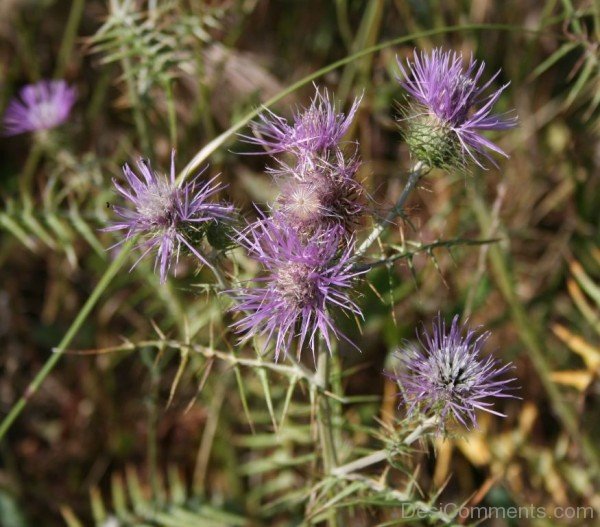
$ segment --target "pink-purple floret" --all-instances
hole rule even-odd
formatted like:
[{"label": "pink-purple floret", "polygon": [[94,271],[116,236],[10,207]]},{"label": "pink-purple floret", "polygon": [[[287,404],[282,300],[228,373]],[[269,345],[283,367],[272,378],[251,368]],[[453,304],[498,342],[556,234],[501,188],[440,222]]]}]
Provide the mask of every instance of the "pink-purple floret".
[{"label": "pink-purple floret", "polygon": [[504,417],[501,413],[492,409],[494,403],[488,400],[492,398],[516,398],[509,392],[515,388],[509,385],[516,379],[506,377],[507,371],[513,367],[510,363],[503,365],[491,356],[484,356],[481,351],[490,333],[479,333],[460,325],[458,314],[453,319],[449,332],[440,315],[433,323],[431,333],[423,329],[419,338],[419,345],[408,343],[397,354],[401,364],[399,372],[393,374],[386,372],[388,376],[398,381],[401,387],[408,414],[436,415],[440,429],[445,429],[447,422],[454,420],[468,429],[470,425],[477,428],[477,410]]},{"label": "pink-purple floret", "polygon": [[308,241],[301,239],[297,231],[275,216],[268,218],[262,218],[238,233],[238,241],[265,270],[264,275],[256,279],[257,287],[242,287],[235,291],[238,301],[233,310],[242,313],[243,317],[235,324],[237,330],[246,334],[246,338],[257,336],[266,336],[265,346],[274,340],[276,361],[282,353],[286,355],[292,350],[294,338],[297,338],[297,349],[301,350],[306,343],[315,355],[319,332],[328,350],[332,348],[331,336],[349,341],[337,328],[329,310],[336,308],[349,314],[362,317],[360,309],[349,296],[354,280],[361,272],[354,271],[351,259],[354,251],[354,243],[350,239],[343,251],[339,251],[339,234],[333,229],[317,232]]},{"label": "pink-purple floret", "polygon": [[121,219],[104,230],[109,231],[126,230],[125,238],[119,244],[137,235],[141,236],[139,246],[144,251],[134,266],[153,249],[157,250],[155,266],[159,271],[161,283],[165,282],[172,263],[178,259],[181,246],[185,247],[205,265],[207,261],[189,238],[189,231],[209,222],[231,219],[233,206],[211,201],[212,197],[225,187],[216,181],[216,176],[206,181],[200,181],[201,173],[180,185],[176,183],[174,152],[172,154],[170,176],[160,175],[152,169],[149,161],[142,158],[137,161],[139,176],[126,163],[123,168],[126,185],[113,180],[116,189],[134,208],[116,206],[112,208]]},{"label": "pink-purple floret", "polygon": [[20,90],[18,97],[13,98],[6,109],[3,120],[3,135],[8,136],[16,135],[28,132],[36,132],[55,128],[66,121],[76,100],[76,90],[68,85],[64,80],[44,80],[35,84],[27,85]]},{"label": "pink-purple floret", "polygon": [[517,118],[513,116],[493,114],[491,109],[509,84],[508,82],[485,97],[484,93],[498,76],[500,72],[496,72],[487,82],[478,86],[485,68],[485,62],[478,62],[471,56],[465,68],[462,54],[437,48],[430,52],[415,53],[413,62],[407,62],[406,69],[401,60],[397,61],[402,76],[401,83],[410,96],[422,107],[422,111],[430,113],[451,129],[459,142],[464,156],[471,159],[481,167],[481,157],[495,164],[489,152],[492,151],[507,157],[506,153],[498,146],[483,136],[481,132],[492,130],[503,130],[516,126]]}]

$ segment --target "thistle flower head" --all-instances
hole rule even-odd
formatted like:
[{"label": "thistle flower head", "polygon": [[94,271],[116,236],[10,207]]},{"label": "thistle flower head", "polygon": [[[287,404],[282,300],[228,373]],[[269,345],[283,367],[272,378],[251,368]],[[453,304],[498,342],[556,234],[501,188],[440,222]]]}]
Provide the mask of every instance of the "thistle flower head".
[{"label": "thistle flower head", "polygon": [[18,97],[13,98],[6,109],[3,121],[4,128],[3,135],[10,136],[28,132],[35,132],[54,128],[66,121],[76,100],[76,90],[68,85],[64,80],[54,80],[50,81],[44,80],[35,84],[27,85],[20,90]]},{"label": "thistle flower head", "polygon": [[495,164],[490,151],[506,156],[505,152],[481,134],[487,130],[503,130],[516,126],[516,119],[492,113],[492,108],[509,83],[504,85],[487,96],[482,95],[500,73],[496,72],[489,81],[479,85],[486,65],[483,61],[479,63],[471,57],[465,67],[462,54],[437,48],[429,53],[416,54],[412,63],[408,62],[405,67],[399,59],[398,65],[403,77],[402,84],[412,99],[411,103],[404,113],[405,136],[412,153],[423,162],[439,167],[464,162],[470,159],[483,168],[481,157]]},{"label": "thistle flower head", "polygon": [[211,202],[210,198],[222,189],[223,185],[215,182],[216,177],[202,183],[199,180],[200,173],[185,184],[177,185],[173,150],[171,161],[170,177],[161,175],[153,170],[148,160],[140,158],[137,163],[140,175],[136,174],[126,163],[123,168],[126,186],[113,180],[116,190],[128,201],[132,204],[133,208],[114,206],[113,209],[120,219],[103,230],[110,231],[126,230],[125,241],[133,236],[140,235],[142,239],[140,245],[144,250],[142,257],[153,249],[158,250],[154,266],[159,268],[160,280],[164,284],[173,259],[177,259],[182,245],[197,257],[201,262],[206,263],[204,258],[192,245],[204,228],[215,222],[230,219],[233,210],[232,206]]},{"label": "thistle flower head", "polygon": [[245,314],[236,324],[237,331],[245,333],[244,340],[256,336],[266,336],[265,349],[269,342],[275,343],[275,357],[277,361],[281,353],[288,354],[291,350],[294,338],[298,338],[297,347],[299,353],[306,343],[314,353],[319,333],[331,351],[331,337],[342,338],[350,342],[338,329],[330,312],[334,308],[339,308],[347,313],[362,316],[359,307],[351,299],[349,294],[355,277],[360,274],[353,270],[350,260],[354,248],[351,241],[343,251],[339,249],[339,234],[332,229],[318,232],[309,240],[303,240],[297,231],[276,216],[269,218],[264,218],[252,224],[238,236],[238,240],[264,268],[264,275],[256,279],[257,286],[252,288],[242,288],[235,291],[239,301],[233,310]]},{"label": "thistle flower head", "polygon": [[311,156],[321,153],[326,150],[337,147],[341,140],[348,130],[360,103],[361,98],[355,99],[347,115],[339,112],[330,98],[326,90],[322,93],[318,90],[307,109],[297,111],[291,123],[267,109],[252,126],[255,137],[243,136],[246,141],[263,147],[268,154],[287,152],[299,157]]},{"label": "thistle flower head", "polygon": [[407,343],[398,356],[402,363],[402,371],[398,374],[387,374],[399,382],[402,388],[409,415],[418,412],[435,415],[441,428],[445,430],[448,423],[452,421],[460,423],[468,429],[470,423],[477,428],[476,410],[482,410],[500,417],[504,415],[492,409],[493,404],[487,400],[494,397],[506,398],[515,396],[507,393],[513,389],[510,384],[514,379],[501,378],[512,365],[500,365],[499,361],[490,356],[486,357],[482,356],[482,349],[490,333],[478,334],[474,331],[460,327],[458,314],[453,320],[448,333],[444,321],[439,317],[433,324],[431,333],[423,330],[419,346]]},{"label": "thistle flower head", "polygon": [[315,230],[339,227],[349,234],[358,223],[365,210],[363,199],[364,195],[364,188],[356,178],[360,162],[356,157],[347,157],[338,149],[316,158],[307,158],[294,167],[285,166],[282,172],[286,177],[279,177],[276,171],[270,172],[283,181],[282,190],[276,204],[284,220],[303,235],[310,236]]}]

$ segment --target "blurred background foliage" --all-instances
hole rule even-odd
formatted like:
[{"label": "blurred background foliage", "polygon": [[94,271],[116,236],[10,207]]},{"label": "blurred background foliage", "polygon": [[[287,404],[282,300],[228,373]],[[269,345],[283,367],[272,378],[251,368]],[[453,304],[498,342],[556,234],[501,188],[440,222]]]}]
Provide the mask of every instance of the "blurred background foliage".
[{"label": "blurred background foliage", "polygon": [[[166,170],[171,147],[177,147],[178,167],[183,167],[199,149],[253,108],[319,68],[386,40],[413,35],[405,44],[385,47],[333,70],[317,80],[345,104],[365,92],[351,137],[361,142],[362,178],[370,193],[375,217],[394,203],[411,160],[398,132],[395,105],[403,96],[396,80],[395,56],[409,57],[413,49],[444,45],[487,61],[488,72],[503,69],[497,83],[512,82],[499,105],[517,109],[521,126],[498,139],[511,158],[493,170],[454,174],[432,173],[411,200],[409,219],[392,227],[385,254],[403,254],[394,265],[373,270],[359,300],[367,319],[360,335],[351,320],[346,328],[363,352],[359,354],[341,344],[338,382],[345,394],[334,407],[343,460],[355,449],[379,448],[396,411],[395,389],[380,375],[402,338],[413,338],[415,327],[440,311],[447,317],[460,312],[492,330],[491,349],[516,365],[523,400],[505,402],[506,419],[482,419],[482,431],[435,444],[435,454],[423,445],[384,479],[344,482],[320,481],[315,474],[311,398],[300,369],[263,367],[250,349],[237,349],[228,328],[227,300],[211,291],[211,276],[183,257],[177,277],[161,287],[149,261],[118,274],[61,362],[0,445],[0,524],[5,526],[104,525],[299,525],[304,521],[319,523],[331,506],[343,508],[349,526],[399,524],[398,504],[462,503],[491,505],[590,506],[600,515],[599,472],[600,330],[599,58],[600,9],[599,2],[560,0],[426,0],[305,0],[153,0],[2,0],[0,7],[0,109],[26,83],[53,76],[65,78],[79,89],[79,99],[71,121],[43,142],[24,135],[0,140],[0,268],[0,403],[3,415],[23,392],[68,327],[106,267],[113,238],[99,230],[110,219],[111,177],[119,177],[120,165],[144,154]],[[222,173],[229,199],[250,215],[252,202],[269,203],[277,192],[264,172],[265,156],[238,156],[250,148],[233,137],[210,157],[210,174]],[[313,94],[309,83],[279,102],[274,109],[286,115]],[[247,279],[255,270],[241,254],[233,253],[225,267]],[[494,244],[427,246],[450,239],[499,239]],[[557,525],[554,519],[492,525]]]}]

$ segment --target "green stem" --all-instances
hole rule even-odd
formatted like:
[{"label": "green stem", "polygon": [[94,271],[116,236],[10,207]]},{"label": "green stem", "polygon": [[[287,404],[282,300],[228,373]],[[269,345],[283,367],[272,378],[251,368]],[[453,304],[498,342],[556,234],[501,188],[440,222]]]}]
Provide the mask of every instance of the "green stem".
[{"label": "green stem", "polygon": [[[454,238],[456,239],[441,240],[428,244],[406,242],[414,247],[414,250],[406,250],[404,249],[389,257],[357,264],[352,269],[356,271],[370,270],[379,266],[387,266],[401,259],[406,259],[411,258],[421,253],[425,253],[432,254],[434,249],[445,248],[448,250],[456,246],[483,246],[499,242],[501,238],[478,239]],[[391,246],[396,250],[398,248]]]},{"label": "green stem", "polygon": [[19,180],[18,183],[22,201],[25,208],[30,208],[33,202],[32,195],[32,181],[44,150],[43,146],[37,139],[33,144],[26,160],[23,170],[19,176]]},{"label": "green stem", "polygon": [[[323,469],[326,476],[330,475],[337,465],[337,458],[333,433],[332,413],[328,397],[323,394],[319,394],[317,401],[317,412],[316,417],[323,462]],[[320,338],[317,345],[318,349],[318,354],[317,369],[315,381],[322,391],[327,391],[330,383],[330,358],[328,350]],[[335,527],[337,524],[335,509],[332,509],[328,519],[328,526]]]},{"label": "green stem", "polygon": [[173,91],[173,80],[168,80],[165,87],[168,116],[169,128],[169,134],[170,138],[171,148],[177,148],[177,119],[174,96]]},{"label": "green stem", "polygon": [[348,12],[347,0],[335,0],[336,8],[336,16],[338,24],[338,29],[346,47],[348,51],[351,51],[352,43],[353,40],[352,35],[352,31],[349,19]]},{"label": "green stem", "polygon": [[[377,41],[380,31],[384,6],[383,0],[370,0],[365,8],[363,17],[357,34],[352,46],[352,51],[360,50],[373,45]],[[363,79],[369,80],[368,72],[372,65],[373,57],[367,57],[360,61],[354,61],[348,64],[342,74],[336,93],[340,100],[345,101],[350,93],[353,84],[358,72],[362,73]]]},{"label": "green stem", "polygon": [[30,399],[38,390],[41,385],[54,368],[98,301],[102,294],[110,284],[116,274],[128,257],[129,251],[135,241],[134,238],[124,245],[116,259],[111,263],[90,295],[88,299],[62,339],[44,365],[27,388],[24,393],[0,424],[0,440],[3,438],[15,420],[20,414]]},{"label": "green stem", "polygon": [[62,78],[71,55],[75,39],[85,4],[85,0],[72,0],[71,8],[58,55],[56,69],[54,74],[54,78]]},{"label": "green stem", "polygon": [[394,207],[388,213],[384,220],[379,222],[364,242],[359,247],[356,252],[356,257],[362,256],[379,237],[382,233],[396,217],[403,214],[404,207],[410,195],[417,185],[421,177],[430,170],[421,162],[417,162],[411,170],[409,174],[408,181]]},{"label": "green stem", "polygon": [[[341,466],[335,468],[332,472],[334,476],[343,476],[381,462],[389,458],[389,449],[381,449],[363,457]],[[428,418],[417,426],[402,442],[402,444],[409,446],[422,436],[426,432],[433,428],[436,422],[436,418],[433,416]]]}]

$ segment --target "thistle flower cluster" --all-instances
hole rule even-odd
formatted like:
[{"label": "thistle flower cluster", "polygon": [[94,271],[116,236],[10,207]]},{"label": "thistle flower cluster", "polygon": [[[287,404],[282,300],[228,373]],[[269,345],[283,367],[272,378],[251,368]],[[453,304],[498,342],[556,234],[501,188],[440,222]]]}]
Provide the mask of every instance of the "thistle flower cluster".
[{"label": "thistle flower cluster", "polygon": [[453,318],[451,326],[447,332],[445,323],[440,316],[434,322],[430,333],[423,330],[419,339],[419,345],[407,342],[397,355],[401,362],[401,370],[398,374],[385,373],[400,384],[404,401],[409,415],[420,413],[434,416],[441,430],[445,431],[452,422],[459,423],[468,429],[470,424],[477,428],[476,410],[481,410],[504,418],[504,415],[492,409],[493,405],[488,399],[496,397],[501,398],[515,398],[509,393],[513,388],[509,385],[516,379],[503,377],[511,367],[511,363],[503,365],[491,356],[482,357],[482,350],[489,336],[487,332],[479,333],[459,325],[458,315]]},{"label": "thistle flower cluster", "polygon": [[121,219],[103,230],[110,231],[126,230],[125,238],[116,245],[121,244],[133,237],[140,236],[141,240],[138,246],[144,251],[133,267],[152,250],[156,250],[155,271],[158,267],[161,283],[165,282],[173,260],[177,261],[182,247],[197,257],[200,262],[206,264],[206,259],[194,245],[200,242],[208,227],[222,221],[230,220],[234,208],[230,205],[212,202],[211,198],[225,187],[216,181],[216,177],[200,183],[201,173],[179,185],[176,180],[175,163],[175,151],[172,151],[170,176],[164,176],[153,170],[148,160],[140,158],[137,163],[140,176],[125,163],[123,171],[127,185],[125,186],[113,179],[113,183],[118,193],[133,205],[133,209],[113,205],[114,211]]},{"label": "thistle flower cluster", "polygon": [[498,70],[484,85],[479,85],[485,68],[485,62],[479,63],[471,56],[465,68],[463,54],[438,48],[428,53],[416,53],[413,62],[407,62],[406,69],[399,59],[398,66],[402,75],[401,83],[409,95],[409,104],[403,111],[404,135],[412,155],[429,166],[434,167],[461,166],[471,160],[483,168],[482,160],[496,164],[489,151],[508,157],[499,146],[482,136],[482,132],[492,130],[503,130],[516,126],[517,118],[494,114],[491,110],[509,83],[505,84],[487,96],[483,95],[499,74]]},{"label": "thistle flower cluster", "polygon": [[354,278],[361,273],[353,270],[351,259],[354,249],[353,243],[349,243],[344,250],[339,250],[339,235],[332,229],[318,231],[310,241],[304,240],[297,231],[278,214],[273,217],[260,219],[238,235],[238,242],[264,267],[264,275],[256,279],[258,286],[235,291],[240,302],[232,309],[244,315],[236,324],[237,331],[245,333],[245,339],[257,336],[266,336],[263,352],[270,341],[275,343],[275,361],[283,353],[289,353],[296,337],[298,354],[307,344],[315,355],[317,339],[322,336],[327,347],[331,352],[333,337],[351,342],[337,328],[329,309],[337,307],[348,314],[362,316],[360,309],[350,297]]},{"label": "thistle flower cluster", "polygon": [[257,287],[236,290],[239,303],[234,310],[244,314],[235,326],[245,337],[266,336],[265,347],[274,340],[276,361],[282,353],[289,354],[296,340],[298,354],[307,346],[315,353],[319,337],[323,338],[328,350],[332,351],[332,338],[348,340],[336,326],[331,310],[335,309],[357,317],[362,317],[360,309],[350,296],[355,279],[361,273],[353,270],[354,241],[352,231],[364,209],[361,201],[363,190],[356,177],[360,163],[355,154],[347,155],[341,145],[342,138],[348,130],[360,100],[355,100],[347,116],[337,112],[326,93],[317,92],[308,109],[296,113],[292,124],[268,111],[253,127],[255,137],[244,137],[247,141],[260,145],[271,155],[285,153],[288,159],[277,160],[277,167],[268,170],[280,184],[281,191],[271,215],[260,219],[238,235],[238,241],[263,268],[264,274],[257,279]]},{"label": "thistle flower cluster", "polygon": [[308,108],[295,114],[292,123],[270,111],[266,111],[253,126],[254,137],[243,136],[246,141],[261,146],[270,155],[285,154],[284,159],[275,159],[276,166],[268,171],[280,185],[281,193],[275,205],[276,209],[282,212],[281,218],[307,238],[317,231],[340,226],[349,234],[356,225],[364,211],[363,197],[365,191],[356,177],[361,164],[356,154],[356,147],[349,153],[342,146],[342,139],[349,129],[360,103],[360,98],[354,101],[347,115],[338,112],[325,90],[322,94],[318,89]]},{"label": "thistle flower cluster", "polygon": [[68,85],[64,80],[44,80],[37,83],[24,86],[20,91],[18,96],[12,99],[7,108],[3,120],[3,135],[11,136],[29,132],[38,132],[54,128],[65,122],[68,118],[76,99],[76,90]]}]

